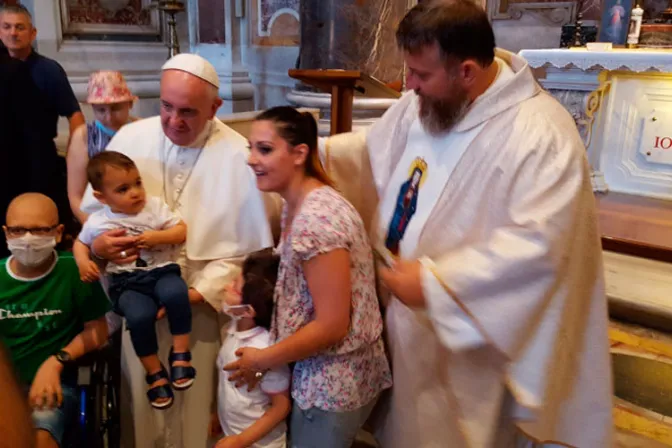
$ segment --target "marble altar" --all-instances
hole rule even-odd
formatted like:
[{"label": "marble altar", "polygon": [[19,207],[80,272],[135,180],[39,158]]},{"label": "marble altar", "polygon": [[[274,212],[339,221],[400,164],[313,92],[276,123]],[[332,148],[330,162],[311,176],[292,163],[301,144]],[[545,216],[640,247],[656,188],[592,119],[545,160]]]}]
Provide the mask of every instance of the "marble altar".
[{"label": "marble altar", "polygon": [[662,147],[667,145],[667,135],[661,127],[666,121],[669,100],[672,96],[672,53],[661,50],[637,50],[615,49],[611,51],[590,51],[582,49],[523,50],[519,54],[527,59],[531,67],[540,70],[540,83],[565,105],[574,117],[585,140],[593,172],[594,189],[600,192],[613,191],[668,199],[672,199],[672,159]]}]

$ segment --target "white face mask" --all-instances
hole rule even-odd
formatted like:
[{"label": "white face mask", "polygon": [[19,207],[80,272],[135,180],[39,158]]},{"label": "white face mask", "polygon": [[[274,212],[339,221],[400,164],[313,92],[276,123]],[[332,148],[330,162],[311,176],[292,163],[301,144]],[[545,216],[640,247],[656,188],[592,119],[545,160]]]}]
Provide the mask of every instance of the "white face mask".
[{"label": "white face mask", "polygon": [[245,317],[253,317],[253,310],[252,306],[247,304],[231,306],[224,302],[222,305],[222,311],[234,320],[239,320]]},{"label": "white face mask", "polygon": [[56,238],[53,236],[37,236],[27,233],[21,237],[7,240],[7,245],[12,254],[21,265],[28,267],[33,267],[38,266],[46,260],[52,254],[56,244]]}]

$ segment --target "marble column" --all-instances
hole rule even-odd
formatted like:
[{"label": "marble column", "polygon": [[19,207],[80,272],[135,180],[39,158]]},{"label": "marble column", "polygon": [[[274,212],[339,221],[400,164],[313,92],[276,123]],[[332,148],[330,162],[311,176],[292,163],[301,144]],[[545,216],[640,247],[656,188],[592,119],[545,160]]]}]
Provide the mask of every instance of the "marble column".
[{"label": "marble column", "polygon": [[[408,0],[301,0],[300,9],[301,33],[301,44],[298,68],[305,69],[318,69],[322,68],[335,69],[359,70],[384,82],[400,81],[403,75],[403,58],[396,45],[395,36],[396,27],[408,9]],[[301,83],[297,83],[296,88],[289,93],[287,97],[290,102],[303,107],[316,107],[321,109],[323,118],[320,123],[320,132],[328,132],[330,95],[319,92],[312,88]],[[396,100],[356,97],[353,106],[353,129],[368,126],[385,112]]]},{"label": "marble column", "polygon": [[220,79],[220,96],[224,101],[218,113],[225,114],[254,110],[254,88],[242,58],[242,47],[246,41],[246,27],[243,4],[237,0],[189,0],[188,5],[190,51],[199,54],[210,61],[216,69]]}]

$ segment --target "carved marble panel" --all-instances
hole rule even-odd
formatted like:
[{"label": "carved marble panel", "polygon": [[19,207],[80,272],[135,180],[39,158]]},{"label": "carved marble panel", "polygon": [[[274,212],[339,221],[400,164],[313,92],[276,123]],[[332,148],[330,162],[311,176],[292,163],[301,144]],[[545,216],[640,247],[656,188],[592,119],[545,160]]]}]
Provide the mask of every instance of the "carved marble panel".
[{"label": "carved marble panel", "polygon": [[559,101],[568,111],[573,117],[583,141],[587,146],[589,120],[585,112],[587,100],[590,92],[585,91],[548,89],[549,93]]},{"label": "carved marble panel", "polygon": [[671,155],[665,153],[672,150],[672,125],[669,121],[672,117],[672,85],[668,79],[656,75],[642,76],[614,75],[608,98],[601,113],[604,117],[601,128],[595,131],[602,135],[600,152],[601,158],[600,165],[610,188],[615,191],[672,199],[672,174]]},{"label": "carved marble panel", "polygon": [[300,38],[300,0],[251,0],[250,15],[250,24],[251,40],[254,45],[274,46],[295,46],[299,44]]}]

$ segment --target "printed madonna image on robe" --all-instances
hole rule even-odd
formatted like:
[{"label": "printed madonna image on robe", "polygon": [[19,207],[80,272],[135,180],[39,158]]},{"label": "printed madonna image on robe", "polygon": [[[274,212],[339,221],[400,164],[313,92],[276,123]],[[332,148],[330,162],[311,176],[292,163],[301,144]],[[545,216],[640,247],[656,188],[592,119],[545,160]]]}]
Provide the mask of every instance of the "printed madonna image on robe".
[{"label": "printed madonna image on robe", "polygon": [[398,195],[394,212],[388,230],[385,243],[386,248],[395,256],[399,256],[399,247],[408,226],[415,213],[420,189],[426,178],[427,170],[427,163],[421,158],[416,158],[411,165],[408,180],[402,184]]}]

